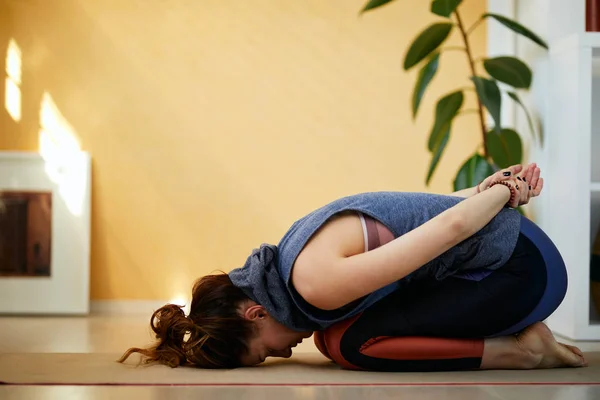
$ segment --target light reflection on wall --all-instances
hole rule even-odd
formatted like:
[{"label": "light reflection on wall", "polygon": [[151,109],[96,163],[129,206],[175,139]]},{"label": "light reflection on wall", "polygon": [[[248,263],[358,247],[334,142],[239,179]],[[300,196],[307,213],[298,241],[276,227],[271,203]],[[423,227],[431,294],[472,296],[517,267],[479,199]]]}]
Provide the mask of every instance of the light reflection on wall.
[{"label": "light reflection on wall", "polygon": [[170,300],[169,301],[170,304],[174,304],[183,307],[183,310],[186,315],[189,315],[190,310],[191,300],[182,294],[177,294]]},{"label": "light reflection on wall", "polygon": [[21,83],[22,59],[21,51],[15,40],[11,39],[8,46],[5,63],[6,67],[5,90],[5,107],[9,115],[18,123],[21,119],[21,91],[20,87]]},{"label": "light reflection on wall", "polygon": [[86,161],[85,156],[82,152],[74,130],[61,113],[49,93],[44,93],[40,108],[40,122],[39,145],[40,153],[46,162],[46,172],[52,181],[58,185],[60,193],[71,213],[80,216],[82,211],[86,188],[88,184],[87,170],[85,166]]}]

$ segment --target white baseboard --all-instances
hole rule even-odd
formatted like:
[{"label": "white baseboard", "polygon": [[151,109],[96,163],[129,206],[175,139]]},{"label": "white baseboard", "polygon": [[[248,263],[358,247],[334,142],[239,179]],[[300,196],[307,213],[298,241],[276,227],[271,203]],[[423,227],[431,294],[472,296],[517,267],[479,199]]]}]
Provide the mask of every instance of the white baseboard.
[{"label": "white baseboard", "polygon": [[169,303],[168,299],[163,301],[151,300],[93,300],[90,305],[90,310],[92,314],[111,315],[145,315],[149,317],[155,310]]}]

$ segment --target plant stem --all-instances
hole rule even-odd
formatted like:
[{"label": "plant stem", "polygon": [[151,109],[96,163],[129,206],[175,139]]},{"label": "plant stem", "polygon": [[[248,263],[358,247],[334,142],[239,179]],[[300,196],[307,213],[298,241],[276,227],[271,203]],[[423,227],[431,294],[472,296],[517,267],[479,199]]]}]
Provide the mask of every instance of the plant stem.
[{"label": "plant stem", "polygon": [[479,18],[466,32],[467,37],[469,35],[483,22],[484,18]]},{"label": "plant stem", "polygon": [[[471,50],[467,35],[458,10],[455,10],[454,13],[456,17],[459,28],[465,45],[466,53],[468,58],[469,64],[471,70],[472,76],[476,76],[474,61]],[[478,93],[477,98],[479,115],[483,141],[484,158],[488,158],[486,134],[483,107]]]}]

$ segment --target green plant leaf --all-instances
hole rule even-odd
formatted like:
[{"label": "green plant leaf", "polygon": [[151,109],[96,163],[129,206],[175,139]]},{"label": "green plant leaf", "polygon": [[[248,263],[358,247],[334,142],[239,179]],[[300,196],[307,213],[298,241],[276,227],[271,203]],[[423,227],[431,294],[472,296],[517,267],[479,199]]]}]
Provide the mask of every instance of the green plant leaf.
[{"label": "green plant leaf", "polygon": [[446,39],[452,30],[453,24],[451,23],[434,23],[421,32],[414,40],[410,46],[405,56],[404,63],[404,69],[408,70],[425,58],[438,48]]},{"label": "green plant leaf", "polygon": [[471,78],[475,85],[479,98],[492,117],[495,123],[495,130],[499,133],[501,125],[501,118],[500,114],[501,106],[501,94],[498,86],[495,81],[476,76]]},{"label": "green plant leaf", "polygon": [[428,149],[433,152],[435,147],[435,144],[441,141],[440,136],[442,136],[449,127],[452,121],[462,106],[464,99],[463,91],[456,91],[445,96],[438,101],[436,107],[434,124],[429,136]]},{"label": "green plant leaf", "polygon": [[438,140],[434,143],[433,154],[428,173],[426,179],[426,185],[429,185],[429,183],[437,166],[449,139],[451,129],[451,125],[449,123],[443,135],[438,135]]},{"label": "green plant leaf", "polygon": [[532,71],[525,63],[514,57],[504,56],[484,60],[483,65],[489,75],[499,81],[503,82],[516,88],[529,88],[532,81]]},{"label": "green plant leaf", "polygon": [[433,0],[431,6],[431,12],[440,16],[445,17],[449,17],[463,0]]},{"label": "green plant leaf", "polygon": [[366,11],[374,9],[384,5],[394,0],[370,0],[364,7],[361,12],[362,13],[366,12]]},{"label": "green plant leaf", "polygon": [[[518,96],[515,92],[507,92],[508,95],[518,104],[519,104],[524,111],[526,115],[531,133],[534,138],[536,136],[532,118],[530,114],[527,109]],[[543,138],[542,137],[541,132],[540,130],[538,137],[539,138],[541,144]]]},{"label": "green plant leaf", "polygon": [[439,63],[439,57],[440,53],[437,52],[432,55],[427,63],[422,67],[420,71],[413,91],[412,102],[412,107],[413,119],[416,118],[417,112],[424,94],[427,87],[434,77],[437,72]]},{"label": "green plant leaf", "polygon": [[454,181],[454,191],[456,191],[472,187],[478,184],[484,179],[494,173],[493,167],[479,154],[475,154],[467,160],[461,167],[458,172]]},{"label": "green plant leaf", "polygon": [[499,134],[494,131],[487,132],[487,149],[495,164],[500,168],[506,168],[512,165],[519,164],[522,162],[522,142],[518,133],[514,130],[505,128]]},{"label": "green plant leaf", "polygon": [[542,47],[548,50],[548,46],[544,40],[527,28],[520,24],[515,21],[501,15],[491,13],[487,13],[482,16],[482,18],[490,17],[495,19],[499,22],[512,30],[517,33],[523,35]]}]

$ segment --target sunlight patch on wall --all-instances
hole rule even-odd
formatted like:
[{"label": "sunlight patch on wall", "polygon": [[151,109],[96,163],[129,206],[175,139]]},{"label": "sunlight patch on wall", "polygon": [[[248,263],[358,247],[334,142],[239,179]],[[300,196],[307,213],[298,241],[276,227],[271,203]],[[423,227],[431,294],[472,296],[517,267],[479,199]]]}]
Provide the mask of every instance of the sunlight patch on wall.
[{"label": "sunlight patch on wall", "polygon": [[21,83],[22,59],[21,51],[15,40],[11,39],[8,47],[5,64],[6,68],[5,97],[5,107],[10,116],[18,123],[21,119],[21,91],[20,87]]},{"label": "sunlight patch on wall", "polygon": [[52,181],[59,185],[59,191],[71,213],[81,216],[88,179],[85,166],[86,160],[84,155],[81,151],[77,136],[73,128],[63,116],[52,98],[48,93],[44,93],[40,109],[40,119],[39,148],[46,165],[46,172]]}]

